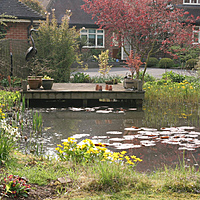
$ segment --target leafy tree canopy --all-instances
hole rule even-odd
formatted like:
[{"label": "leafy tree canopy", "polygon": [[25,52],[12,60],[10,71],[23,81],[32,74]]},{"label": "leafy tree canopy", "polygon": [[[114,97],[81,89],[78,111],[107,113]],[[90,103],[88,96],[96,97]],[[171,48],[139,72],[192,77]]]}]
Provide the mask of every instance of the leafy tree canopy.
[{"label": "leafy tree canopy", "polygon": [[148,60],[150,56],[161,50],[167,53],[170,53],[169,50],[171,46],[178,46],[188,48],[192,46],[192,25],[190,25],[196,21],[192,16],[185,18],[189,13],[175,7],[171,5],[168,1],[164,0],[157,0],[155,1],[149,0],[82,0],[86,3],[82,7],[87,13],[91,13],[93,17],[97,19],[96,23],[102,28],[106,29],[110,33],[115,33],[121,46],[122,46],[127,55],[131,54],[126,48],[127,46],[131,46],[131,49],[136,53],[134,54],[139,56],[146,61],[145,69],[143,74],[143,78],[146,71]]}]

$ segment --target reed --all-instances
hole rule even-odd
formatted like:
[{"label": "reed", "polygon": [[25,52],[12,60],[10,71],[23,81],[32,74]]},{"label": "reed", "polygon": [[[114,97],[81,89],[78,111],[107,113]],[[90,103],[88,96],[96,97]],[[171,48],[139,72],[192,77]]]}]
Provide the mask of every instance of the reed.
[{"label": "reed", "polygon": [[145,101],[156,105],[157,104],[161,102],[163,103],[161,104],[168,104],[169,106],[178,104],[187,103],[194,104],[198,104],[200,101],[200,84],[194,83],[190,83],[185,80],[184,81],[180,83],[175,83],[170,81],[158,82],[160,81],[154,82],[146,82],[143,88],[145,91]]},{"label": "reed", "polygon": [[37,113],[33,114],[33,118],[32,122],[33,124],[32,125],[32,129],[37,133],[41,133],[42,131],[42,125],[43,127],[42,120],[42,115],[40,113],[36,112]]}]

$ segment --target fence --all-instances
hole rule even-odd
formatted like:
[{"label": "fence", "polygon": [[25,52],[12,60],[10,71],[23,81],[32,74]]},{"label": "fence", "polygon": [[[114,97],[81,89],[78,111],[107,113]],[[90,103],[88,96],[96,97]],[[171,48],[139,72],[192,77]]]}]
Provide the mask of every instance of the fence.
[{"label": "fence", "polygon": [[25,56],[25,54],[27,50],[29,45],[28,45],[26,40],[3,39],[1,40],[0,41],[0,75],[2,75],[5,77],[7,77],[9,75],[18,76],[16,77],[26,78],[28,74],[28,69],[26,65]]}]

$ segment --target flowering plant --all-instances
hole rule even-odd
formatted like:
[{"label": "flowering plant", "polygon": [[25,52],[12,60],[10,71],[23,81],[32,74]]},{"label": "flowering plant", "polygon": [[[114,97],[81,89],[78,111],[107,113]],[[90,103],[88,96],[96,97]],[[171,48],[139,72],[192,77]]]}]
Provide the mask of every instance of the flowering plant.
[{"label": "flowering plant", "polygon": [[103,155],[106,150],[105,146],[104,145],[98,146],[96,147],[92,141],[88,139],[86,139],[82,141],[82,145],[79,145],[75,142],[75,138],[71,138],[69,137],[67,142],[63,142],[62,145],[58,144],[56,149],[57,151],[57,153],[61,160],[71,160],[77,162],[89,162],[94,160],[95,159],[103,159]]},{"label": "flowering plant", "polygon": [[105,146],[105,145],[100,143],[96,144],[93,143],[90,139],[86,139],[81,142],[81,144],[77,144],[77,143],[74,138],[68,138],[67,141],[62,143],[62,145],[58,144],[56,149],[57,153],[61,160],[67,161],[70,160],[81,163],[82,162],[91,162],[96,160],[101,161],[103,161],[120,162],[128,164],[132,166],[133,166],[137,165],[135,164],[142,161],[141,159],[136,157],[137,156],[130,156],[126,155],[126,151],[119,152],[115,152],[111,153]]},{"label": "flowering plant", "polygon": [[46,75],[41,79],[45,79],[48,80],[52,79],[52,78]]},{"label": "flowering plant", "polygon": [[104,53],[102,50],[101,55],[100,53],[98,57],[94,55],[92,56],[98,61],[99,65],[98,63],[99,67],[99,73],[103,75],[104,77],[107,73],[108,74],[112,67],[113,66],[108,64],[109,56],[109,50],[106,50]]},{"label": "flowering plant", "polygon": [[5,108],[5,104],[1,104],[0,102],[0,120],[3,119],[5,119],[5,113],[3,111],[4,106]]},{"label": "flowering plant", "polygon": [[18,176],[11,175],[6,178],[4,178],[5,183],[4,186],[5,191],[4,195],[7,196],[13,197],[15,198],[20,196],[24,197],[28,197],[28,193],[30,189],[30,185],[28,185],[26,180],[25,179]]},{"label": "flowering plant", "polygon": [[7,160],[12,149],[14,149],[15,145],[17,141],[21,136],[19,132],[17,127],[13,127],[7,123],[5,119],[1,120],[0,121],[0,165],[2,161],[3,160]]}]

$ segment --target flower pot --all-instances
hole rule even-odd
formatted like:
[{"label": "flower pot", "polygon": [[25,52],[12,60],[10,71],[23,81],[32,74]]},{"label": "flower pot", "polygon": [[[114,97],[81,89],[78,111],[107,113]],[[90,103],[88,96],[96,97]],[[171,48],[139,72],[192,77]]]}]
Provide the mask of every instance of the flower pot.
[{"label": "flower pot", "polygon": [[139,79],[135,79],[125,78],[123,83],[123,87],[126,89],[132,89],[140,91],[142,91],[142,81]]},{"label": "flower pot", "polygon": [[38,89],[40,84],[40,79],[36,79],[38,78],[34,79],[28,79],[29,88],[32,89]]},{"label": "flower pot", "polygon": [[138,80],[136,79],[125,78],[123,84],[124,88],[127,89],[137,89],[137,86]]},{"label": "flower pot", "polygon": [[42,86],[44,90],[51,90],[52,88],[54,79],[42,79]]},{"label": "flower pot", "polygon": [[42,85],[42,77],[44,76],[28,76],[28,80],[32,79],[30,80],[35,79],[39,79],[40,81],[38,85],[38,87],[39,89]]}]

